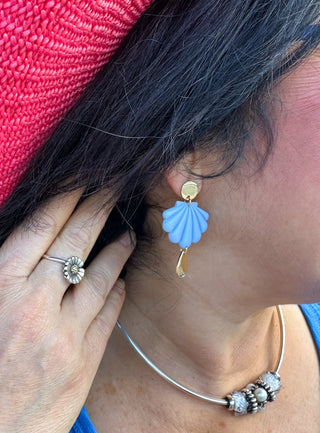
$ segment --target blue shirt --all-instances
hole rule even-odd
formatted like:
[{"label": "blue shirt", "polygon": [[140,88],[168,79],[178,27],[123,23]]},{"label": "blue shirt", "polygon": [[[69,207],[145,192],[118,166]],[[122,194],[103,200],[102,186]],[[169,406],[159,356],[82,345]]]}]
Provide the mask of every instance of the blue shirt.
[{"label": "blue shirt", "polygon": [[97,432],[90,419],[85,407],[83,407],[78,418],[77,419],[70,432],[71,433],[97,433]]},{"label": "blue shirt", "polygon": [[[318,352],[320,357],[320,304],[299,305],[308,323],[318,350]],[[97,433],[97,432],[92,423],[84,406],[81,412],[72,429],[69,433]]]}]

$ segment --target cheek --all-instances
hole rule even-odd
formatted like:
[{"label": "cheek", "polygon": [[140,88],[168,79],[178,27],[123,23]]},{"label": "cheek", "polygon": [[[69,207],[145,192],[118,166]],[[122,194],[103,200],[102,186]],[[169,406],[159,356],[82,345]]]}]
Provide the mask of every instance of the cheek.
[{"label": "cheek", "polygon": [[237,279],[243,281],[243,286],[250,286],[250,297],[263,296],[271,303],[307,303],[320,301],[320,59],[318,57],[300,67],[282,82],[279,89],[282,103],[276,111],[277,126],[274,147],[266,166],[260,174],[248,178],[240,187],[231,180],[227,191],[219,202],[224,209],[218,219],[218,232],[224,243],[229,245],[240,264]]},{"label": "cheek", "polygon": [[282,291],[288,302],[320,302],[320,57],[317,55],[301,66],[281,83],[279,90],[282,104],[277,113],[276,137],[273,152],[260,180],[253,181],[249,187],[252,203],[255,208],[255,234],[261,233],[260,253],[264,258],[267,272],[274,276],[273,284],[277,283],[277,289]]},{"label": "cheek", "polygon": [[276,137],[274,147],[274,153],[266,173],[266,185],[270,187],[268,192],[272,197],[277,197],[282,204],[283,211],[289,213],[295,221],[301,221],[307,225],[313,221],[319,224],[320,220],[320,84],[320,57],[317,53],[304,64],[298,68],[288,77],[282,83],[279,89],[282,104],[277,111]]}]

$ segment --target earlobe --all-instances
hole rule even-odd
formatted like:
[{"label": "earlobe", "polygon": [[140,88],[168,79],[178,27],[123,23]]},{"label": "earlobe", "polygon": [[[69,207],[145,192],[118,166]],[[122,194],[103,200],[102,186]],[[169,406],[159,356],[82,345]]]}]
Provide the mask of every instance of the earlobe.
[{"label": "earlobe", "polygon": [[194,152],[185,157],[174,166],[171,170],[167,172],[165,176],[169,185],[174,192],[177,196],[182,197],[181,192],[183,186],[186,182],[191,180],[197,184],[198,189],[198,193],[200,193],[202,185],[202,179],[193,175],[189,172],[194,172],[200,175],[202,170],[196,165],[196,158]]}]

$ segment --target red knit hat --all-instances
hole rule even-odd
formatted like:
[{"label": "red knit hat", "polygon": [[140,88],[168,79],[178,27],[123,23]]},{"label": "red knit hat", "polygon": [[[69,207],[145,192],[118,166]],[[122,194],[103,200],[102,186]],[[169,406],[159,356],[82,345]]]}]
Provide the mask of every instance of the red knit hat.
[{"label": "red knit hat", "polygon": [[39,147],[50,135],[58,122],[73,104],[87,85],[114,53],[137,20],[151,4],[152,0],[9,0],[2,2],[0,13],[0,178],[0,204],[4,202],[22,175],[24,165],[34,154]]}]

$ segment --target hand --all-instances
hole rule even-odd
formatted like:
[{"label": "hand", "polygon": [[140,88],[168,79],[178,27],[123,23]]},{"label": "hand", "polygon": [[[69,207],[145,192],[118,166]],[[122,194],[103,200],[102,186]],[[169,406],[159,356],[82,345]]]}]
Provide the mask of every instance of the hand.
[{"label": "hand", "polygon": [[134,247],[128,235],[104,248],[87,268],[83,281],[72,287],[63,276],[63,265],[43,258],[43,254],[66,259],[73,255],[86,259],[107,219],[111,209],[98,212],[99,204],[98,194],[87,199],[74,210],[82,193],[76,191],[67,196],[56,198],[50,202],[46,209],[38,212],[31,227],[24,224],[9,237],[0,249],[0,433],[68,433],[76,419],[86,399],[109,338],[120,312],[124,299],[124,282],[116,279]]}]

